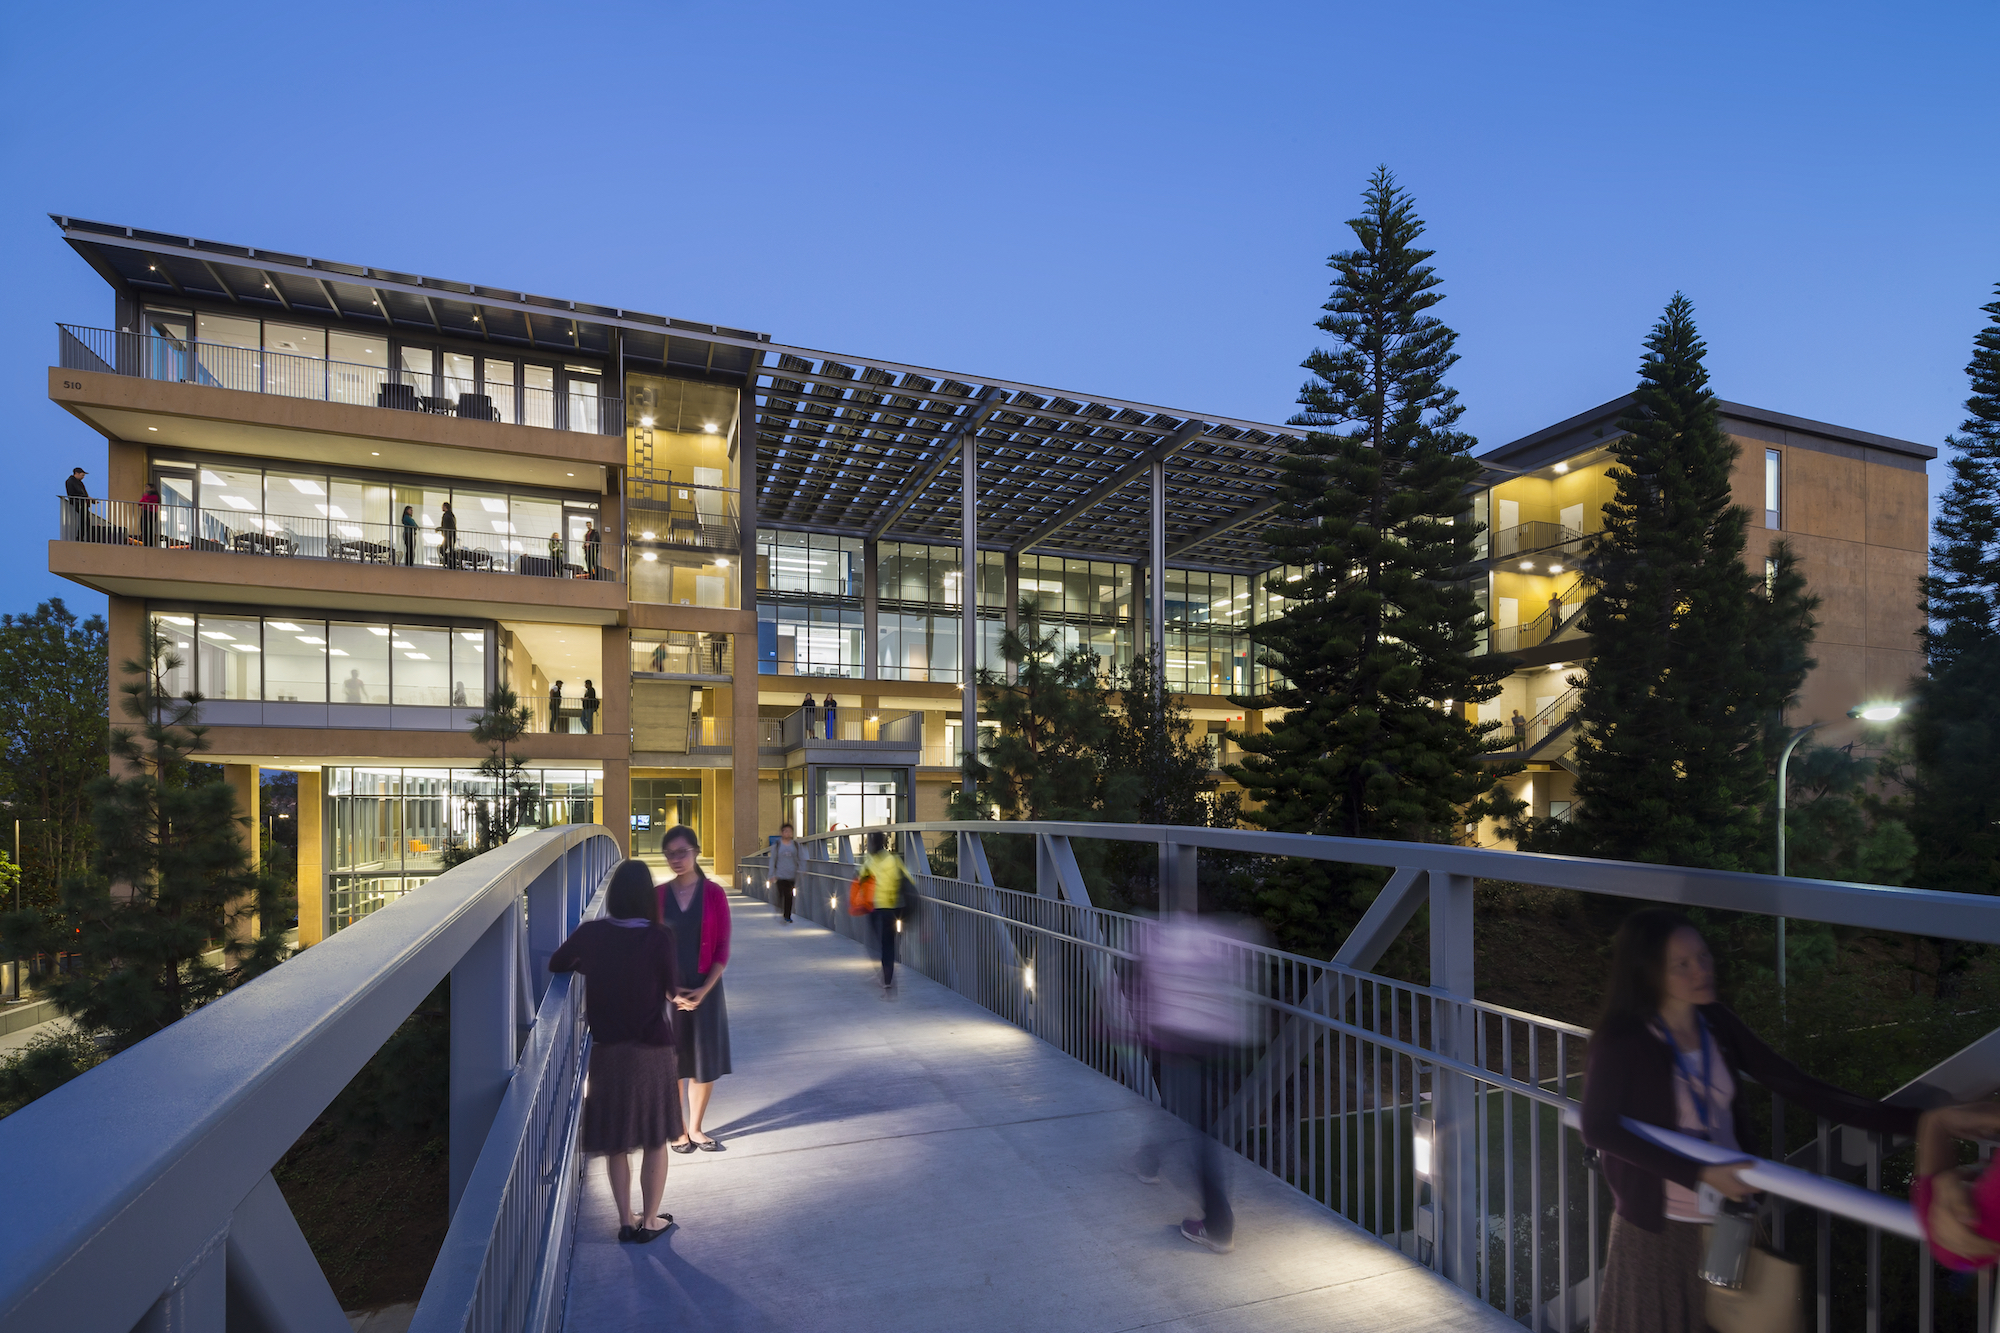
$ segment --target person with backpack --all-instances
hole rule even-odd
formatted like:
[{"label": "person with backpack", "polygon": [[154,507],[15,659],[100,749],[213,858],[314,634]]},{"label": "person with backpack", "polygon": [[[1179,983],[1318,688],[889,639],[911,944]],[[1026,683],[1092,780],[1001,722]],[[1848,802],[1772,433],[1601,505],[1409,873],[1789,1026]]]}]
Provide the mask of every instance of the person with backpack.
[{"label": "person with backpack", "polygon": [[884,834],[876,832],[868,835],[868,851],[860,871],[861,878],[873,878],[873,893],[871,919],[878,938],[881,964],[881,983],[884,999],[893,998],[898,923],[913,902],[913,888],[907,867],[897,853],[889,848]]}]

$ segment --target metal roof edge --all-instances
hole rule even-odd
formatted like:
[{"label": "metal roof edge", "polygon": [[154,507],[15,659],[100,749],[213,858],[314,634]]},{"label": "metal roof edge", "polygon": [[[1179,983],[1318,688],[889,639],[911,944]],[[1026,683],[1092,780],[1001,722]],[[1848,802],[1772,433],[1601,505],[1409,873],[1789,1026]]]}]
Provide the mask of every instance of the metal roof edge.
[{"label": "metal roof edge", "polygon": [[[1496,475],[1516,471],[1530,471],[1567,451],[1560,446],[1572,443],[1570,437],[1596,424],[1614,421],[1635,402],[1636,394],[1627,394],[1478,455],[1475,459]],[[1939,456],[1935,447],[1726,400],[1718,400],[1719,412],[1725,423],[1731,419],[1888,451],[1927,461]],[[1602,432],[1604,443],[1617,436],[1615,428]]]}]

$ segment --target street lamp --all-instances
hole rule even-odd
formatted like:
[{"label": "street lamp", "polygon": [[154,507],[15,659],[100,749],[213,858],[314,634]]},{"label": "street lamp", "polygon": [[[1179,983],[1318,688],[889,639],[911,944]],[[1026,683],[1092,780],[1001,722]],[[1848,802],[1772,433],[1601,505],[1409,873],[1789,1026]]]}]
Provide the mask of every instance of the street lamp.
[{"label": "street lamp", "polygon": [[[1825,723],[1817,722],[1796,730],[1782,749],[1777,770],[1775,872],[1781,878],[1787,874],[1786,816],[1788,787],[1787,770],[1790,756],[1799,743]],[[1894,701],[1854,706],[1846,713],[1850,719],[1876,723],[1887,723],[1899,717],[1902,705]],[[1777,919],[1777,944],[1776,973],[1781,999],[1786,985],[1786,918],[1780,915]]]}]

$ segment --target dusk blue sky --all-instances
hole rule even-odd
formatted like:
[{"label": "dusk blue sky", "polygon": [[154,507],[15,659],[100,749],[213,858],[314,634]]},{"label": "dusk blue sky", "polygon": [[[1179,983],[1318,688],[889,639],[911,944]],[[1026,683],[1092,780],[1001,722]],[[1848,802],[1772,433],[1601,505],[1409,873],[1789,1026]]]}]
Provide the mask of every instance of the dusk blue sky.
[{"label": "dusk blue sky", "polygon": [[1418,200],[1448,298],[1437,312],[1458,330],[1464,425],[1491,448],[1630,390],[1645,331],[1676,289],[1692,297],[1723,398],[1935,445],[1960,421],[1970,343],[2000,275],[1999,5],[1659,5],[1045,4],[688,5],[10,6],[0,25],[0,244],[9,260],[0,330],[0,438],[18,512],[0,535],[8,611],[54,594],[94,610],[103,600],[45,572],[62,477],[80,461],[102,482],[102,440],[46,401],[55,322],[110,323],[111,293],[45,220],[53,212],[756,329],[788,342],[1227,415],[1281,422],[1291,411],[1336,250],[1370,169],[1386,162]]}]

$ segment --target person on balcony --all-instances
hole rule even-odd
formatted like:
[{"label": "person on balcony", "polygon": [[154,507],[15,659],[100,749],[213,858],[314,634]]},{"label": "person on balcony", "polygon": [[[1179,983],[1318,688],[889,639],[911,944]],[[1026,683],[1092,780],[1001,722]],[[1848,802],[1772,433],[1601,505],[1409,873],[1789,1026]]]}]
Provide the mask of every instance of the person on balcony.
[{"label": "person on balcony", "polygon": [[667,650],[667,643],[663,640],[655,645],[650,660],[650,669],[655,673],[662,673],[666,672]]},{"label": "person on balcony", "polygon": [[670,878],[659,887],[661,918],[675,932],[677,961],[683,988],[674,1000],[679,1077],[687,1102],[684,1134],[670,1146],[677,1152],[722,1151],[722,1144],[701,1129],[716,1079],[731,1072],[728,1023],[721,981],[729,959],[731,924],[726,892],[699,870],[699,836],[688,826],[674,826],[661,839]]},{"label": "person on balcony", "polygon": [[592,681],[587,677],[581,701],[582,730],[584,734],[593,734],[595,716],[599,707],[599,700]]},{"label": "person on balcony", "polygon": [[86,538],[90,498],[84,478],[88,475],[85,468],[76,467],[66,482],[67,505],[72,515],[70,521],[72,541]]},{"label": "person on balcony", "polygon": [[818,705],[813,696],[808,692],[801,706],[805,740],[817,739]]},{"label": "person on balcony", "polygon": [[140,543],[148,548],[159,546],[159,512],[162,501],[156,485],[149,481],[139,501]]},{"label": "person on balcony", "polygon": [[1512,710],[1510,722],[1515,738],[1515,750],[1520,751],[1525,751],[1527,747],[1528,720],[1517,707]]},{"label": "person on balcony", "polygon": [[549,535],[549,578],[558,579],[562,577],[563,563],[562,533],[553,531]]},{"label": "person on balcony", "polygon": [[1564,612],[1564,604],[1559,596],[1552,595],[1548,604],[1547,612],[1550,623],[1550,631],[1551,635],[1560,628]]},{"label": "person on balcony", "polygon": [[417,562],[416,552],[418,541],[419,525],[411,505],[405,505],[401,517],[402,539],[406,566],[415,566]]},{"label": "person on balcony", "polygon": [[1717,998],[1714,961],[1699,931],[1686,917],[1667,908],[1647,908],[1628,915],[1616,934],[1606,1008],[1588,1044],[1581,1136],[1599,1154],[1616,1203],[1602,1286],[1591,1327],[1595,1333],[1706,1333],[1705,1290],[1698,1271],[1704,1251],[1703,1228],[1717,1213],[1721,1199],[1745,1200],[1755,1192],[1740,1175],[1751,1159],[1711,1166],[1684,1158],[1625,1127],[1626,1119],[1699,1137],[1726,1151],[1738,1151],[1746,1130],[1745,1076],[1812,1114],[1869,1131],[1907,1136],[1917,1132],[1920,1112],[1860,1097],[1810,1077],[1768,1046]]},{"label": "person on balcony", "polygon": [[837,728],[837,703],[834,697],[830,693],[825,696],[823,705],[824,717],[824,734],[827,740],[838,739],[839,734]]},{"label": "person on balcony", "polygon": [[457,519],[449,502],[443,502],[439,526],[442,537],[442,562],[446,568],[456,568],[458,564],[459,540]]},{"label": "person on balcony", "polygon": [[[627,859],[615,867],[607,884],[604,917],[582,923],[556,950],[548,964],[551,973],[580,972],[590,980],[585,1018],[592,1040],[580,1137],[584,1153],[603,1156],[619,1219],[618,1240],[644,1244],[673,1225],[672,1215],[660,1212],[668,1170],[667,1144],[685,1135],[678,1088],[678,1057],[672,999],[681,993],[675,935],[663,926],[651,871],[642,861]],[[630,1152],[641,1151],[641,1207],[632,1209]]]},{"label": "person on balcony", "polygon": [[799,877],[801,853],[795,838],[795,826],[788,821],[781,824],[777,842],[773,849],[771,867],[777,907],[785,924],[792,924],[796,883]]},{"label": "person on balcony", "polygon": [[552,734],[565,731],[566,727],[561,716],[563,701],[563,681],[555,680],[548,694],[548,729]]},{"label": "person on balcony", "polygon": [[594,580],[599,577],[601,538],[594,526],[594,522],[587,524],[582,540],[584,563],[587,577]]}]

